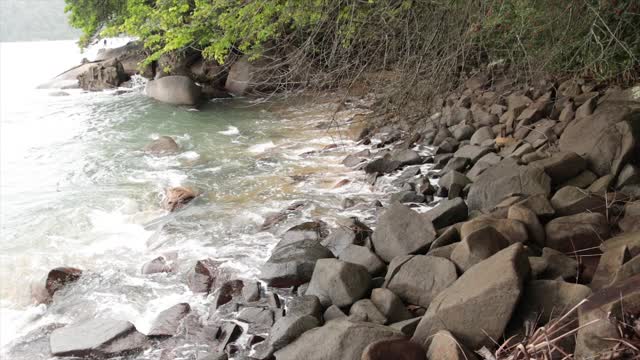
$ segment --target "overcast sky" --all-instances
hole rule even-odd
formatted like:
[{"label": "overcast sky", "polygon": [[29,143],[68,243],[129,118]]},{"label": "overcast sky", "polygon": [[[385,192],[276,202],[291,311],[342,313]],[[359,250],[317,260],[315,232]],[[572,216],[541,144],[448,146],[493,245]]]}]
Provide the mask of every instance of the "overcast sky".
[{"label": "overcast sky", "polygon": [[0,41],[26,41],[49,40],[61,40],[78,39],[80,32],[70,27],[67,21],[67,16],[64,12],[64,0],[0,0]]}]

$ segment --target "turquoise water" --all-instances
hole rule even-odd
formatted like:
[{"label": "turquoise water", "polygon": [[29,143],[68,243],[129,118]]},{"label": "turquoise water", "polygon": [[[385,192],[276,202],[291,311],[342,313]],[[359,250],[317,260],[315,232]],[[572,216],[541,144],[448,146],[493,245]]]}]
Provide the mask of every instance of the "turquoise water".
[{"label": "turquoise water", "polygon": [[[179,302],[190,302],[194,308],[204,307],[205,298],[189,293],[183,278],[195,260],[210,257],[222,260],[241,277],[253,278],[277,241],[277,233],[302,220],[320,217],[330,222],[337,216],[371,216],[341,209],[341,200],[349,195],[373,199],[378,195],[339,163],[345,155],[358,148],[339,131],[319,129],[318,124],[331,120],[335,102],[267,103],[238,99],[213,101],[198,109],[175,107],[154,102],[143,94],[144,80],[136,80],[137,85],[121,94],[111,91],[90,94],[77,90],[33,90],[37,85],[78,62],[82,56],[71,41],[39,43],[3,43],[1,50],[1,173],[0,308],[1,314],[0,343],[4,348],[22,334],[52,322],[66,323],[102,315],[132,321],[143,333],[158,312]],[[30,287],[51,268],[64,265],[82,268],[86,274],[76,285],[56,295],[55,301],[49,306],[33,304]],[[181,185],[195,188],[202,194],[184,210],[170,216],[160,207],[165,187]],[[267,215],[297,200],[309,201],[305,211],[272,233],[257,231]],[[176,273],[141,276],[142,263],[167,253],[178,257]],[[161,135],[173,136],[181,147],[180,153],[159,158],[143,152],[144,145]],[[54,54],[47,67],[39,66],[41,53]],[[355,179],[348,186],[334,188],[335,184],[346,177]],[[342,112],[338,120],[348,119],[354,113]],[[321,150],[332,143],[340,146],[330,150]],[[48,358],[48,354],[34,354],[34,358]]]}]

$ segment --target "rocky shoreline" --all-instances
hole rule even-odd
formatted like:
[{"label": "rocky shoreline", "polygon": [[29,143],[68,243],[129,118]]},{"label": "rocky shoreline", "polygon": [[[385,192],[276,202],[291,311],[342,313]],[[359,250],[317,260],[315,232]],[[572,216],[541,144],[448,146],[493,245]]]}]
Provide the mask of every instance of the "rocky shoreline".
[{"label": "rocky shoreline", "polygon": [[[532,358],[619,359],[640,356],[640,225],[640,86],[620,90],[579,79],[539,81],[531,85],[516,84],[488,70],[471,76],[460,90],[437,98],[429,107],[429,114],[413,122],[375,113],[351,121],[352,128],[360,128],[355,140],[369,148],[346,156],[343,165],[363,171],[371,187],[400,189],[378,203],[343,204],[374,209],[378,216],[373,225],[354,218],[340,220],[339,227],[331,228],[320,220],[302,223],[285,231],[261,269],[260,280],[238,279],[217,261],[203,258],[195,263],[186,281],[192,292],[207,295],[208,314],[195,313],[185,302],[162,311],[147,334],[140,333],[131,322],[99,319],[63,326],[53,326],[34,335],[52,355],[103,358],[122,356],[133,359],[367,359],[519,359]],[[150,81],[147,94],[163,102],[194,105],[202,96],[189,77],[177,75]],[[61,286],[71,286],[82,275],[79,269],[59,268],[48,273],[43,300],[48,301]],[[99,70],[88,70],[90,79],[120,79],[122,62],[101,62]],[[143,273],[171,271],[172,259],[162,256],[142,266]],[[266,219],[263,230],[276,226],[303,205],[296,203]],[[196,196],[178,191],[180,198],[166,204],[171,211]],[[94,81],[86,89],[105,88]]]}]

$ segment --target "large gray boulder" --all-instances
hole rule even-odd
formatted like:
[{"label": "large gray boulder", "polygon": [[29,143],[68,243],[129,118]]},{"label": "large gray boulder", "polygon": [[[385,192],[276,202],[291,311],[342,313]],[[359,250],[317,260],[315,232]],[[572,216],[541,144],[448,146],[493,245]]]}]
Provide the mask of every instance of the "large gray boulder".
[{"label": "large gray boulder", "polygon": [[451,260],[461,272],[464,272],[473,266],[490,257],[501,250],[509,246],[509,241],[494,228],[489,226],[486,226],[475,231],[464,237],[460,243],[456,246],[450,256]]},{"label": "large gray boulder", "polygon": [[545,227],[546,237],[546,246],[564,253],[569,253],[578,252],[578,254],[585,255],[584,251],[587,250],[593,253],[603,241],[609,238],[610,232],[609,226],[606,217],[599,213],[582,213],[574,215],[559,217],[547,223]]},{"label": "large gray boulder", "polygon": [[438,295],[432,302],[417,328],[412,340],[427,346],[431,337],[441,330],[448,330],[464,344],[472,348],[478,348],[484,345],[490,346],[492,339],[500,339],[509,321],[523,289],[523,283],[530,273],[530,265],[525,251],[522,245],[518,243],[510,246],[466,271],[456,282]]},{"label": "large gray boulder", "polygon": [[504,199],[515,194],[530,196],[542,194],[548,197],[551,190],[551,180],[544,170],[535,167],[518,165],[516,161],[512,159],[508,159],[501,162],[497,165],[482,172],[471,186],[467,200],[467,204],[470,210],[490,210],[500,203]]},{"label": "large gray boulder", "polygon": [[161,312],[154,321],[147,335],[150,336],[171,336],[176,335],[179,326],[183,318],[189,313],[191,309],[188,303],[179,303]]},{"label": "large gray boulder", "polygon": [[289,243],[282,239],[273,251],[271,256],[261,268],[260,279],[264,280],[269,286],[278,287],[286,287],[297,286],[309,282],[313,273],[316,263],[319,259],[330,258],[334,257],[331,251],[323,246],[316,239],[310,239]]},{"label": "large gray boulder", "polygon": [[322,259],[317,261],[306,295],[314,295],[318,297],[323,306],[327,307],[332,304],[341,307],[348,306],[365,296],[370,287],[371,278],[366,268],[360,265],[346,262],[335,259]]},{"label": "large gray boulder", "polygon": [[389,323],[394,323],[410,319],[412,316],[405,306],[401,299],[397,295],[387,288],[374,288],[371,293],[371,300],[381,313],[388,319]]},{"label": "large gray boulder", "polygon": [[98,91],[115,88],[124,82],[129,80],[129,76],[126,74],[122,65],[118,60],[109,60],[104,62],[96,63],[89,67],[82,73],[78,77],[79,84],[82,89],[90,91]]},{"label": "large gray boulder", "polygon": [[93,319],[88,321],[71,325],[54,330],[51,334],[50,339],[50,347],[51,353],[55,356],[68,356],[83,357],[106,358],[124,355],[136,352],[142,350],[147,343],[147,337],[138,332],[133,324],[127,321],[107,319]]},{"label": "large gray boulder", "polygon": [[408,303],[418,305],[427,308],[434,298],[441,292],[447,288],[456,281],[457,277],[455,265],[447,259],[433,256],[415,255],[395,257],[390,264],[385,278],[384,287],[392,291],[396,294],[404,301]]},{"label": "large gray boulder", "polygon": [[622,91],[614,91],[604,96],[593,114],[575,120],[570,123],[560,137],[559,144],[560,149],[564,151],[572,151],[585,158],[591,170],[600,176],[611,174],[615,177],[633,154],[640,139],[640,91],[638,86]]},{"label": "large gray boulder", "polygon": [[276,360],[322,360],[335,359],[356,360],[360,359],[364,350],[369,344],[382,339],[393,337],[404,336],[400,331],[386,326],[364,322],[353,322],[343,319],[338,319],[328,322],[323,326],[306,332],[295,341],[275,353]]},{"label": "large gray boulder", "polygon": [[349,245],[342,251],[338,257],[340,260],[364,266],[372,276],[374,276],[383,273],[386,267],[383,261],[367,247],[355,245]]},{"label": "large gray boulder", "polygon": [[438,205],[424,214],[432,221],[434,228],[440,229],[466,220],[468,216],[468,209],[464,199],[457,197],[451,200],[447,199],[442,200]]},{"label": "large gray boulder", "polygon": [[189,78],[185,76],[173,75],[175,76],[168,76],[149,81],[146,86],[146,94],[155,99],[162,102],[175,105],[196,105],[200,101],[202,92],[201,88],[197,85]]},{"label": "large gray boulder", "polygon": [[550,157],[530,163],[530,165],[543,169],[551,179],[553,184],[557,185],[569,180],[578,175],[583,171],[584,171],[587,165],[586,161],[580,156],[573,152],[560,152],[554,154]]},{"label": "large gray boulder", "polygon": [[412,210],[406,206],[399,203],[394,203],[379,217],[377,227],[373,233],[372,240],[375,251],[383,260],[390,262],[394,257],[404,255],[415,253],[419,251],[427,249],[436,236],[435,230],[431,222],[427,217]]}]

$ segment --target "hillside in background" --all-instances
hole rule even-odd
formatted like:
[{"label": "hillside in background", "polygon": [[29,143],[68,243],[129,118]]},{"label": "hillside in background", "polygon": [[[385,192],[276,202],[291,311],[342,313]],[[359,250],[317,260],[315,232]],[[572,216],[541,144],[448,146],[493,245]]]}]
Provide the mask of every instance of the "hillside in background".
[{"label": "hillside in background", "polygon": [[71,28],[67,20],[67,16],[64,12],[65,5],[64,0],[4,0],[0,2],[0,41],[4,42],[15,41],[62,40],[75,39],[79,37],[80,32]]}]

